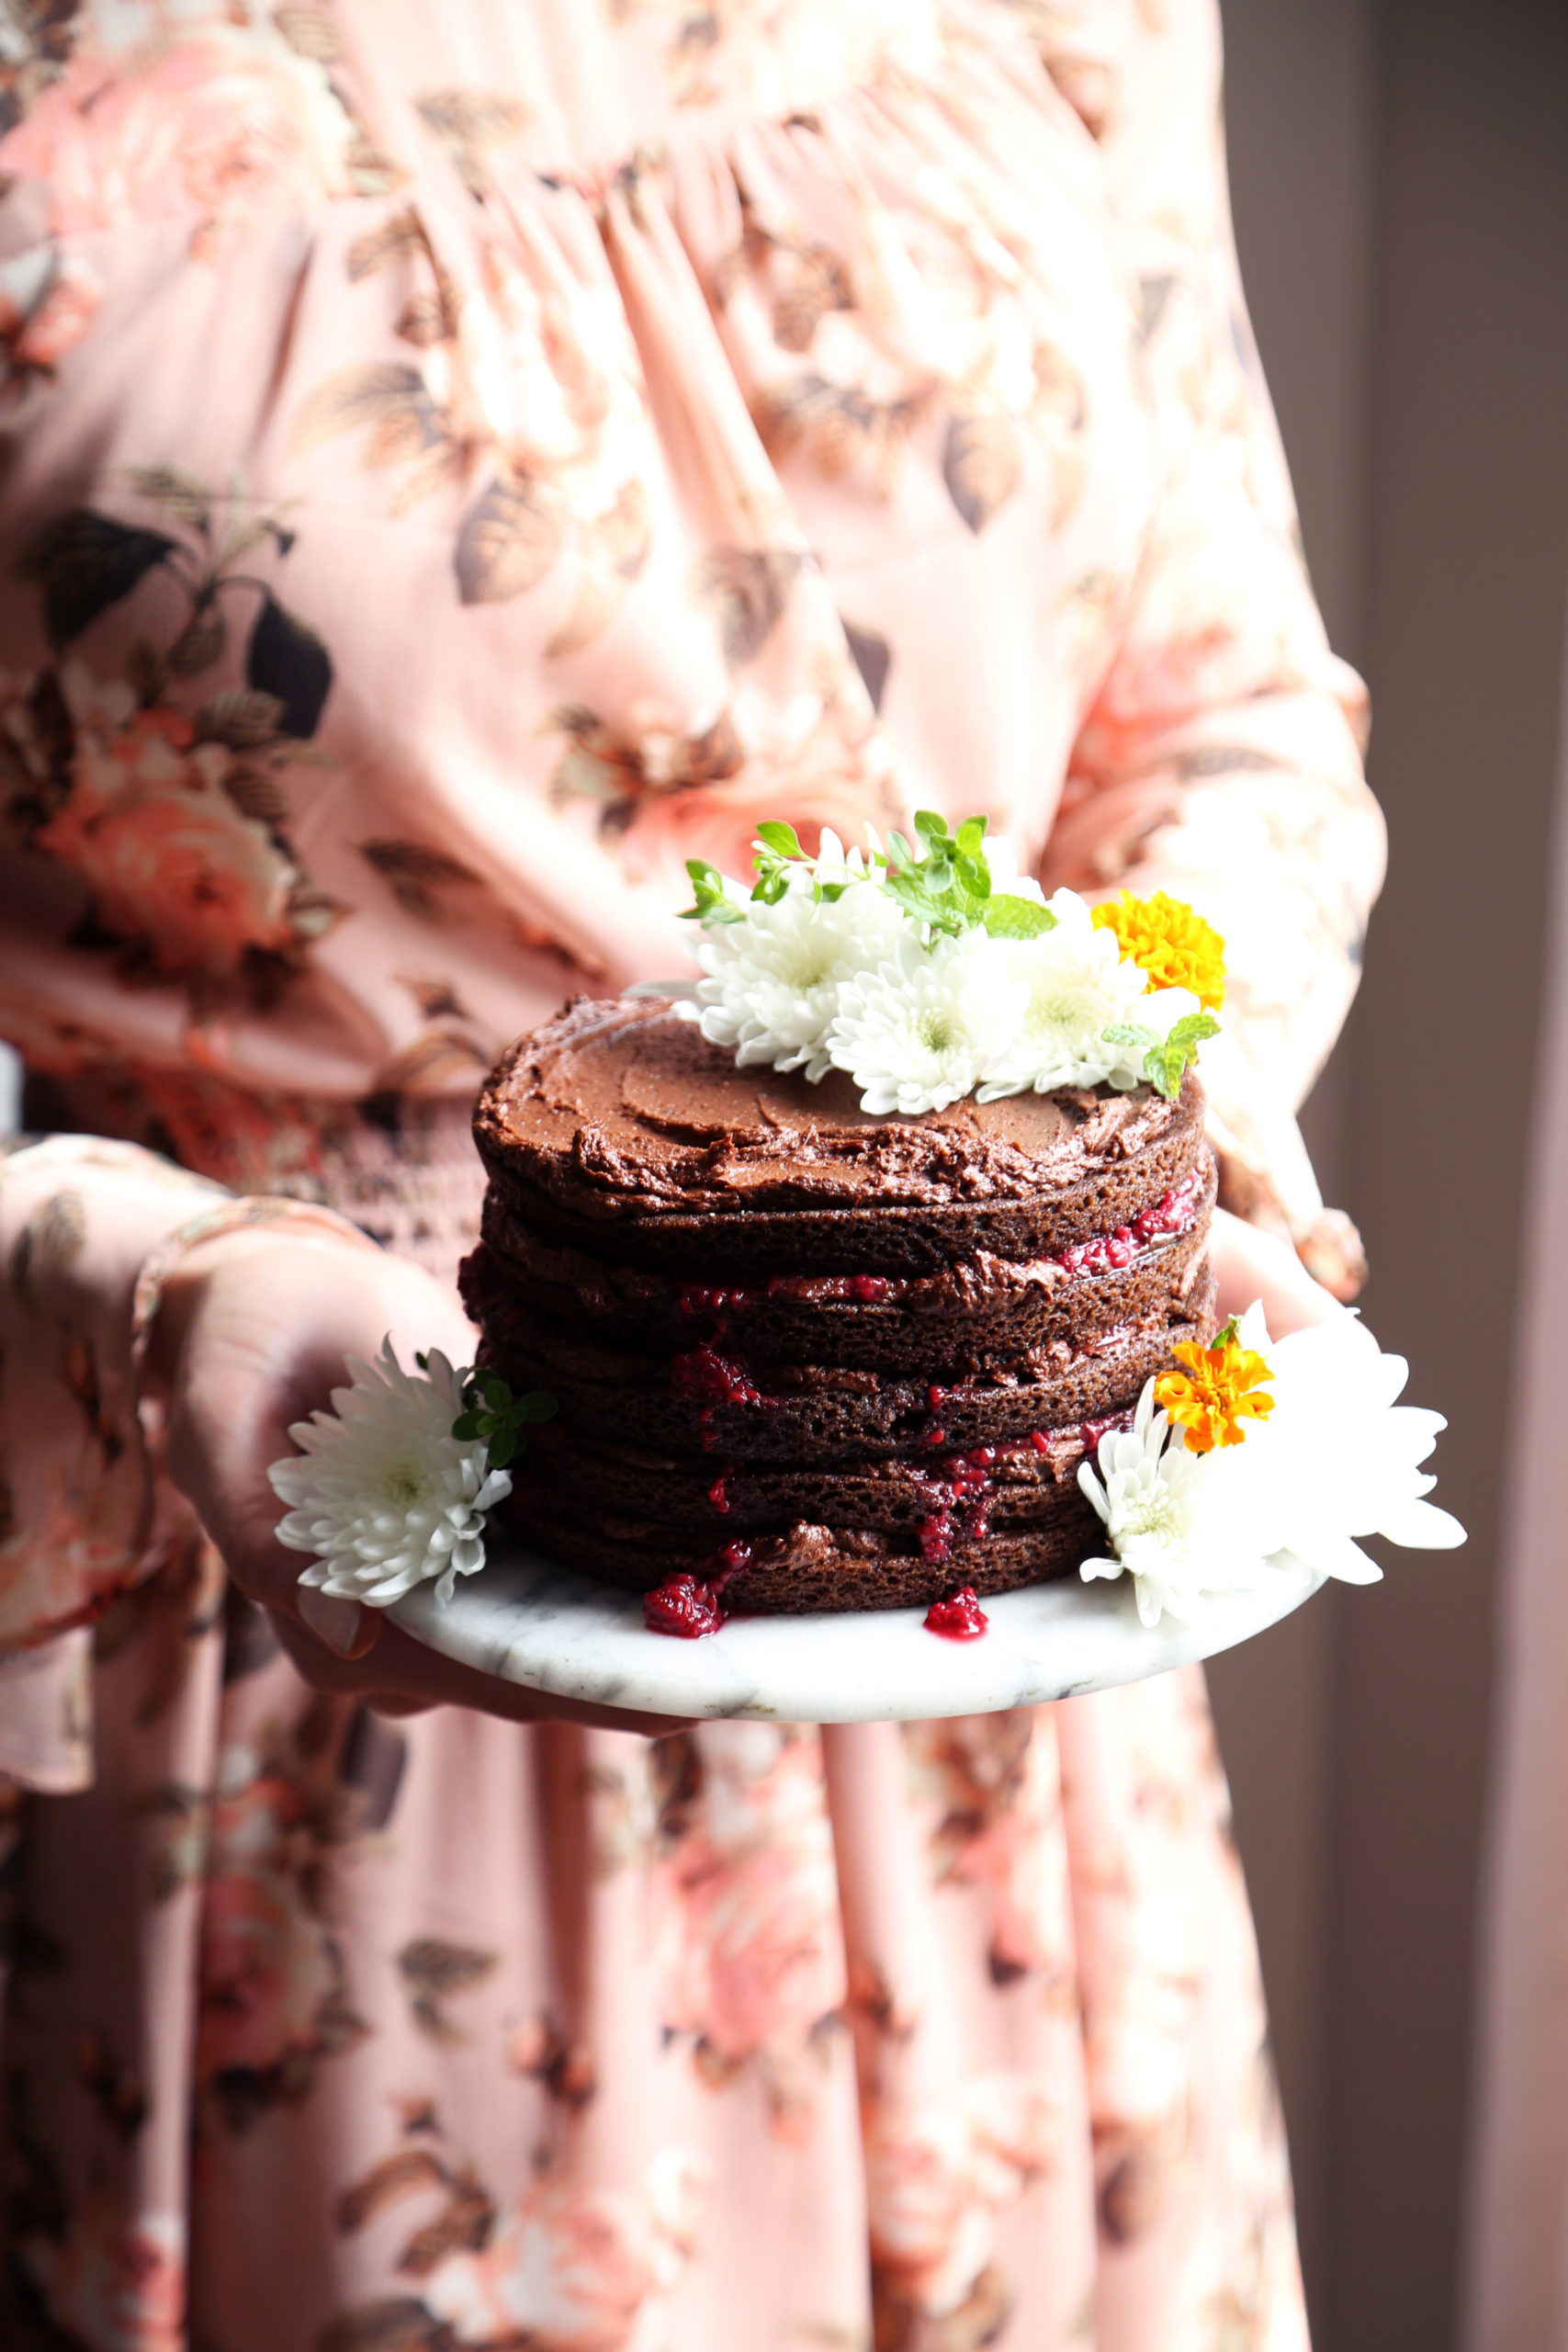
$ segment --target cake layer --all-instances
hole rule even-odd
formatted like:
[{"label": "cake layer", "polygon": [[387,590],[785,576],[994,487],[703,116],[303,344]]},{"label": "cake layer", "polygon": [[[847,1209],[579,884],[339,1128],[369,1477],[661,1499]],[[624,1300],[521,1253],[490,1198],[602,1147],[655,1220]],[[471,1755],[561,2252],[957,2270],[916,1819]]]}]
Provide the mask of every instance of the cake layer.
[{"label": "cake layer", "polygon": [[566,1430],[652,1453],[820,1465],[931,1446],[963,1453],[1101,1418],[1134,1400],[1145,1379],[1168,1365],[1171,1342],[1212,1324],[1214,1293],[1207,1258],[1201,1252],[1189,1259],[1183,1294],[1153,1310],[1146,1322],[1115,1326],[1074,1350],[1060,1342],[1001,1368],[944,1383],[831,1365],[776,1365],[762,1369],[706,1346],[663,1362],[606,1348],[558,1327],[539,1326],[510,1302],[504,1316],[486,1317],[481,1361],[520,1388],[546,1387],[556,1396]]},{"label": "cake layer", "polygon": [[919,1453],[830,1465],[694,1463],[585,1439],[556,1423],[541,1432],[515,1482],[525,1499],[553,1516],[580,1507],[594,1516],[660,1530],[660,1539],[705,1553],[737,1537],[780,1532],[810,1517],[834,1525],[904,1536],[913,1545],[935,1522],[949,1521],[964,1534],[1024,1531],[1054,1523],[1060,1516],[1064,1491],[1076,1491],[1077,1468],[1102,1427],[1032,1432],[1029,1439],[959,1455],[945,1446],[923,1447]]},{"label": "cake layer", "polygon": [[1022,1262],[987,1253],[914,1276],[778,1274],[750,1284],[691,1283],[612,1263],[531,1233],[493,1194],[485,1206],[483,1247],[462,1271],[463,1294],[476,1319],[502,1344],[518,1312],[541,1329],[586,1332],[629,1351],[672,1356],[707,1343],[757,1364],[814,1363],[923,1374],[930,1381],[1065,1345],[1075,1350],[1108,1328],[1143,1319],[1183,1296],[1192,1261],[1203,1250],[1214,1191],[1213,1161],[1206,1161],[1134,1216],[1131,1226]]},{"label": "cake layer", "polygon": [[649,1591],[674,1576],[690,1573],[701,1580],[722,1575],[726,1611],[767,1614],[927,1607],[967,1585],[982,1597],[1071,1573],[1100,1546],[1103,1532],[1089,1503],[1077,1492],[1064,1498],[1062,1517],[1051,1527],[969,1540],[960,1537],[937,1556],[927,1557],[881,1534],[800,1521],[784,1533],[734,1547],[732,1560],[690,1555],[664,1543],[648,1522],[606,1521],[594,1526],[576,1518],[555,1520],[522,1505],[512,1517],[519,1537],[547,1556],[632,1591]]},{"label": "cake layer", "polygon": [[1174,1103],[1149,1091],[1070,1090],[979,1104],[969,1099],[916,1119],[875,1118],[860,1112],[852,1081],[834,1072],[815,1087],[800,1076],[741,1069],[661,1002],[579,1000],[506,1056],[480,1094],[474,1128],[502,1218],[616,1263],[707,1285],[773,1274],[902,1276],[934,1273],[986,1252],[1021,1263],[1128,1225],[1203,1161],[1203,1094],[1190,1073]]}]

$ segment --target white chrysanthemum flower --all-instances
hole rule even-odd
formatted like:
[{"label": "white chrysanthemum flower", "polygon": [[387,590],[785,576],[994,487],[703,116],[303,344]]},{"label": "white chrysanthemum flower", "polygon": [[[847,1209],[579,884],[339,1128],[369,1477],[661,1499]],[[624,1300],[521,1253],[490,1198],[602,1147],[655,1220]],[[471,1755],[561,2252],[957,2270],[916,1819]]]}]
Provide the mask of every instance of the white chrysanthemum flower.
[{"label": "white chrysanthemum flower", "polygon": [[696,951],[705,976],[680,1012],[697,1022],[708,1041],[736,1049],[739,1066],[769,1065],[784,1072],[799,1069],[815,1083],[832,1067],[829,1034],[839,1009],[840,985],[850,976],[876,966],[891,952],[907,926],[900,910],[877,883],[853,881],[838,899],[815,901],[809,879],[803,876],[775,903],[748,902],[745,922],[716,928]]},{"label": "white chrysanthemum flower", "polygon": [[997,1058],[984,1072],[978,1098],[983,1102],[1031,1090],[1043,1093],[1061,1086],[1100,1084],[1123,1066],[1127,1048],[1106,1040],[1105,1032],[1116,1025],[1147,1020],[1146,977],[1138,966],[1122,958],[1114,933],[1094,927],[1088,904],[1074,892],[1060,889],[1049,902],[1056,925],[1029,941],[1000,942],[1010,976],[1025,990],[1022,1013]]},{"label": "white chrysanthemum flower", "polygon": [[[1451,1548],[1464,1542],[1464,1530],[1450,1513],[1423,1499],[1437,1482],[1420,1468],[1446,1423],[1435,1411],[1396,1404],[1409,1376],[1405,1359],[1382,1352],[1358,1316],[1349,1313],[1269,1343],[1259,1306],[1240,1327],[1244,1345],[1269,1347],[1277,1406],[1254,1455],[1253,1476],[1272,1487],[1280,1522],[1279,1546],[1321,1572],[1352,1582],[1375,1582],[1382,1572],[1354,1539],[1376,1533],[1408,1548]],[[1249,1336],[1248,1324],[1264,1333],[1261,1340]],[[1240,1453],[1253,1450],[1253,1432]]]},{"label": "white chrysanthemum flower", "polygon": [[1465,1539],[1453,1516],[1423,1499],[1436,1482],[1419,1469],[1445,1422],[1435,1412],[1394,1404],[1408,1375],[1404,1359],[1385,1354],[1353,1314],[1271,1341],[1260,1302],[1238,1320],[1238,1344],[1267,1356],[1275,1406],[1266,1419],[1247,1422],[1242,1442],[1199,1455],[1154,1408],[1154,1381],[1145,1384],[1131,1433],[1107,1433],[1098,1450],[1099,1476],[1087,1461],[1078,1469],[1079,1485],[1106,1526],[1112,1556],[1083,1563],[1082,1577],[1133,1574],[1141,1620],[1152,1626],[1164,1611],[1185,1623],[1200,1615],[1208,1594],[1258,1588],[1280,1566],[1294,1562],[1352,1583],[1376,1581],[1382,1573],[1354,1539],[1375,1532],[1409,1548],[1450,1548]]},{"label": "white chrysanthemum flower", "polygon": [[423,1374],[404,1373],[388,1337],[374,1365],[347,1359],[353,1385],[332,1391],[332,1412],[317,1411],[288,1432],[300,1453],[269,1465],[272,1488],[290,1508],[276,1528],[277,1540],[288,1548],[316,1555],[299,1580],[327,1594],[384,1607],[434,1577],[441,1602],[450,1600],[457,1575],[472,1575],[485,1564],[484,1515],[512,1491],[510,1472],[489,1469],[487,1442],[460,1442],[450,1431],[462,1410],[466,1372],[456,1370],[439,1351],[430,1351]]},{"label": "white chrysanthemum flower", "polygon": [[849,1071],[862,1092],[862,1108],[872,1115],[913,1115],[943,1108],[973,1091],[981,1074],[996,1061],[1022,1013],[1025,990],[1012,976],[1001,944],[979,930],[939,939],[926,949],[907,924],[891,957],[841,983],[840,1008],[829,1042],[833,1064]]},{"label": "white chrysanthemum flower", "polygon": [[1113,1556],[1088,1559],[1079,1566],[1082,1580],[1132,1575],[1140,1622],[1152,1628],[1165,1613],[1184,1623],[1202,1616],[1206,1595],[1256,1581],[1264,1556],[1253,1536],[1247,1496],[1226,1493],[1225,1453],[1201,1454],[1189,1450],[1164,1413],[1155,1410],[1152,1380],[1144,1388],[1130,1432],[1107,1432],[1098,1447],[1099,1476],[1087,1460],[1078,1466],[1079,1486],[1104,1524]]}]

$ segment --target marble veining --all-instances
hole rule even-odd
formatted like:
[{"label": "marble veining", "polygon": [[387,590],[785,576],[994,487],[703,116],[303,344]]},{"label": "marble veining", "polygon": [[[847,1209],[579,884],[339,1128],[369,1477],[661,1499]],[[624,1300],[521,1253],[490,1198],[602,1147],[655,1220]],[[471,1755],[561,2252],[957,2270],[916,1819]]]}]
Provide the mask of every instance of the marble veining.
[{"label": "marble veining", "polygon": [[925,1631],[920,1610],[730,1620],[715,1634],[692,1642],[649,1634],[643,1625],[640,1599],[554,1565],[497,1533],[484,1571],[462,1581],[444,1610],[427,1584],[394,1606],[390,1614],[408,1634],[455,1659],[505,1680],[570,1699],[662,1714],[826,1723],[937,1718],[1033,1704],[1137,1680],[1221,1652],[1266,1629],[1310,1598],[1323,1579],[1299,1563],[1281,1564],[1264,1590],[1217,1599],[1201,1626],[1140,1625],[1129,1581],[1084,1583],[1075,1578],[1002,1594],[984,1602],[990,1631],[972,1643],[952,1643]]}]

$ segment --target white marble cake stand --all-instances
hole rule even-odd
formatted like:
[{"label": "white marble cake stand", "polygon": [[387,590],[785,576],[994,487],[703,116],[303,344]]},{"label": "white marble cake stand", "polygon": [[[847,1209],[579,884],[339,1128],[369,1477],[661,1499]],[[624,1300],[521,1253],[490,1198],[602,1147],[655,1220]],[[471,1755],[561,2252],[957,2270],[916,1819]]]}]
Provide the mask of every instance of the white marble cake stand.
[{"label": "white marble cake stand", "polygon": [[986,1600],[989,1628],[984,1637],[959,1643],[926,1632],[920,1610],[731,1619],[717,1633],[694,1641],[650,1634],[643,1626],[640,1599],[551,1564],[496,1533],[485,1570],[463,1581],[445,1609],[427,1584],[393,1606],[393,1619],[414,1638],[479,1671],[563,1698],[667,1715],[818,1723],[931,1719],[1043,1702],[1144,1679],[1231,1647],[1277,1623],[1311,1596],[1323,1579],[1300,1565],[1280,1566],[1263,1591],[1217,1600],[1202,1626],[1141,1626],[1128,1578],[1086,1584],[1075,1577]]}]

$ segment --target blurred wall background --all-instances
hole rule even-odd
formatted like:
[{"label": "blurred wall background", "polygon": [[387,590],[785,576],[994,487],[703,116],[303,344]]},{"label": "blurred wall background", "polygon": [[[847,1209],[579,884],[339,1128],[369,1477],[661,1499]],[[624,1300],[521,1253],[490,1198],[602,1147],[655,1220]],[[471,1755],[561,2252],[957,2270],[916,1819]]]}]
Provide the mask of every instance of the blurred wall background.
[{"label": "blurred wall background", "polygon": [[1383,1344],[1411,1357],[1411,1395],[1450,1416],[1438,1457],[1444,1498],[1472,1531],[1459,1555],[1386,1555],[1389,1580],[1370,1591],[1334,1593],[1213,1670],[1213,1686],[1262,1946],[1295,2167],[1303,2253],[1317,2352],[1443,2352],[1455,2339],[1472,2032],[1476,1885],[1484,1815],[1501,1464],[1520,1267],[1518,1238],[1546,927],[1550,824],[1559,769],[1568,556],[1568,6],[1561,0],[1224,0],[1233,205],[1249,304],[1295,479],[1308,557],[1334,643],[1370,678],[1374,715],[1371,775],[1391,821],[1391,879],[1371,929],[1361,1001],[1305,1115],[1325,1193],[1358,1217],[1372,1259],[1366,1312]]}]

